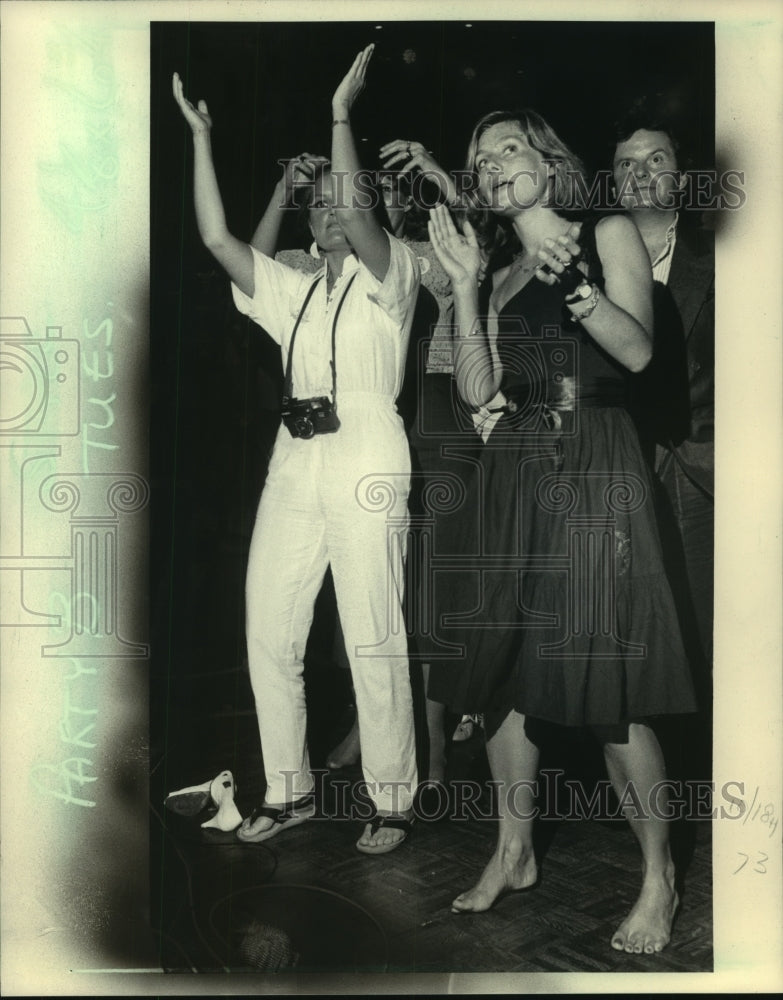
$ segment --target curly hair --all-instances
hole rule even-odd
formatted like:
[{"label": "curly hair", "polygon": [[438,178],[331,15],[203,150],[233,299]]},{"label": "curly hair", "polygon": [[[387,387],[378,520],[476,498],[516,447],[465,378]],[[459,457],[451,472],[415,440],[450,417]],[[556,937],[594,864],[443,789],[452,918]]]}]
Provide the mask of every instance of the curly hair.
[{"label": "curly hair", "polygon": [[[475,159],[481,137],[493,126],[505,122],[512,122],[518,125],[530,145],[547,160],[554,161],[554,183],[547,194],[546,205],[565,217],[579,218],[587,208],[580,195],[586,188],[586,171],[581,159],[565,144],[541,115],[531,109],[511,110],[498,110],[487,113],[475,124],[469,143],[466,157],[465,172],[474,176],[474,190],[477,182]],[[474,191],[466,198],[465,208],[467,216],[476,230],[483,249],[493,265],[499,265],[500,260],[508,256],[518,245],[510,223],[506,220],[498,217],[478,199]],[[578,175],[583,184],[574,184],[573,178]]]}]

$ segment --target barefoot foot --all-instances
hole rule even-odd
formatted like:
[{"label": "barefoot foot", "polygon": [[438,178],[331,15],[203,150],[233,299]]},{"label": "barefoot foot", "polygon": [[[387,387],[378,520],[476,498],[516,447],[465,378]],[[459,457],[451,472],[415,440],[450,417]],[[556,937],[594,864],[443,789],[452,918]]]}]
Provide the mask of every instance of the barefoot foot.
[{"label": "barefoot foot", "polygon": [[535,858],[531,848],[522,849],[502,848],[498,847],[486,867],[476,886],[457,897],[452,903],[452,912],[457,913],[483,912],[490,909],[496,900],[505,893],[533,887],[537,879],[537,868]]},{"label": "barefoot foot", "polygon": [[669,871],[662,875],[645,877],[640,896],[629,914],[616,931],[611,940],[612,947],[617,950],[638,954],[651,954],[659,952],[669,943],[672,923],[679,901],[674,885],[673,872]]}]

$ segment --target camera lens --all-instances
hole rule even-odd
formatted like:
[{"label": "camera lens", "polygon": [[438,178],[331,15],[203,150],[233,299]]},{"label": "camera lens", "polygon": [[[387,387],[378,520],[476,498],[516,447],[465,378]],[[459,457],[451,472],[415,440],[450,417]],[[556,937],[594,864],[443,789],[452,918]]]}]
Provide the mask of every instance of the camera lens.
[{"label": "camera lens", "polygon": [[308,439],[314,435],[314,426],[311,420],[306,417],[301,417],[296,420],[295,425],[297,431],[297,435],[301,438]]}]

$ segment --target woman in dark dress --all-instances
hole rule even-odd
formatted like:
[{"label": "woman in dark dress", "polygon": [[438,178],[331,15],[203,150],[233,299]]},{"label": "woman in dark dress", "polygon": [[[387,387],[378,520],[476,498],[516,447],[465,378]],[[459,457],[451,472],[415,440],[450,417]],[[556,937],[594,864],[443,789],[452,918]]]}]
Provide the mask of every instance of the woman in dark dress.
[{"label": "woman in dark dress", "polygon": [[463,662],[439,668],[431,679],[430,696],[443,698],[455,711],[484,711],[489,762],[498,788],[499,836],[496,851],[476,886],[453,901],[455,912],[486,911],[502,892],[529,887],[538,879],[532,841],[538,751],[535,732],[541,722],[591,728],[602,742],[609,776],[622,802],[630,782],[642,808],[625,811],[642,851],[643,884],[639,898],[610,941],[617,950],[653,953],[667,945],[677,902],[668,831],[663,754],[650,722],[657,716],[694,710],[693,694],[669,588],[663,571],[649,479],[636,433],[624,406],[626,374],[642,370],[651,358],[652,286],[649,262],[632,222],[620,216],[576,224],[561,212],[579,162],[538,114],[497,112],[484,117],[475,127],[468,154],[468,168],[477,172],[480,198],[487,207],[481,242],[495,258],[505,251],[506,265],[493,270],[488,304],[482,309],[478,280],[480,261],[479,235],[467,222],[460,234],[444,207],[432,211],[430,237],[454,288],[456,380],[465,403],[486,410],[491,429],[481,453],[474,497],[480,505],[472,571],[462,573],[461,630],[466,652]]}]

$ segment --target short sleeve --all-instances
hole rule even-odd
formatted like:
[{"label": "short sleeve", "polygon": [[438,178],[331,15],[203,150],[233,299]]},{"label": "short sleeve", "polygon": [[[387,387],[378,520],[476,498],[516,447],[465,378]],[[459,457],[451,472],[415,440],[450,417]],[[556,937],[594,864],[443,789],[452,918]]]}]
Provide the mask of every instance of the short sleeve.
[{"label": "short sleeve", "polygon": [[313,274],[323,267],[323,261],[318,258],[313,257],[310,253],[300,249],[279,250],[275,255],[275,260],[285,265],[307,274]]},{"label": "short sleeve", "polygon": [[368,297],[380,307],[398,326],[403,327],[412,313],[418,290],[420,275],[418,260],[413,252],[403,243],[392,235],[387,233],[390,245],[390,261],[386,276],[374,292],[368,293]]},{"label": "short sleeve", "polygon": [[285,265],[252,248],[254,264],[254,293],[252,297],[246,295],[232,282],[231,288],[234,302],[238,310],[262,327],[278,344],[290,321],[291,315],[303,298],[313,277]]}]

